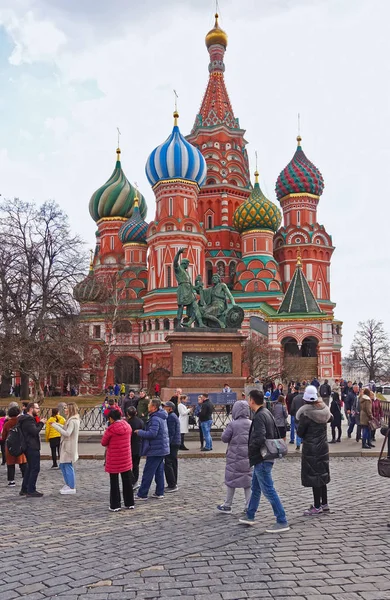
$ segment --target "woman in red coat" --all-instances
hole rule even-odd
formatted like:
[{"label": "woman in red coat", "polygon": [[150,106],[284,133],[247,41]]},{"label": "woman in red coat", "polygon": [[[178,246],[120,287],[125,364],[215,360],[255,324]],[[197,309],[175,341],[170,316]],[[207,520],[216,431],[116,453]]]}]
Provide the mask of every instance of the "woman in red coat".
[{"label": "woman in red coat", "polygon": [[102,446],[107,447],[105,465],[105,471],[110,474],[110,511],[117,512],[121,510],[121,500],[119,484],[119,474],[121,474],[124,505],[125,509],[134,509],[134,499],[132,483],[132,467],[131,440],[132,430],[130,425],[125,420],[121,420],[121,411],[112,409],[108,415],[109,419],[109,425],[106,430],[101,441]]}]

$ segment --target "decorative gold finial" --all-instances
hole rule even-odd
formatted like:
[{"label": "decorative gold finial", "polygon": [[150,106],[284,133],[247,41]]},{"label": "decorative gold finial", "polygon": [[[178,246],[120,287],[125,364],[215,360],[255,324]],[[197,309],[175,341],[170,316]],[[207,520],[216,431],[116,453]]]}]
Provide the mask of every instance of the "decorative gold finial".
[{"label": "decorative gold finial", "polygon": [[296,139],[297,139],[298,146],[299,146],[300,148],[301,144],[302,139],[300,135],[298,135]]},{"label": "decorative gold finial", "polygon": [[134,181],[136,193],[135,195],[134,202],[134,208],[138,208],[139,206],[138,186],[138,183]]},{"label": "decorative gold finial", "polygon": [[256,149],[255,154],[256,167],[255,171],[254,176],[255,174],[255,183],[259,183],[258,178],[259,178],[258,165],[258,156],[257,151]]},{"label": "decorative gold finial", "polygon": [[298,267],[302,267],[301,251],[299,246],[297,249],[297,259],[296,266]]},{"label": "decorative gold finial", "polygon": [[118,127],[117,128],[118,135],[117,140],[117,147],[116,151],[117,155],[117,161],[120,161],[120,156],[121,152],[120,147],[120,137],[121,133]]},{"label": "decorative gold finial", "polygon": [[90,264],[89,268],[90,272],[93,271],[93,249],[90,249]]},{"label": "decorative gold finial", "polygon": [[173,115],[174,119],[174,126],[177,126],[178,124],[179,112],[178,114],[177,103],[178,95],[176,91],[177,90],[173,90],[175,98],[175,106]]}]

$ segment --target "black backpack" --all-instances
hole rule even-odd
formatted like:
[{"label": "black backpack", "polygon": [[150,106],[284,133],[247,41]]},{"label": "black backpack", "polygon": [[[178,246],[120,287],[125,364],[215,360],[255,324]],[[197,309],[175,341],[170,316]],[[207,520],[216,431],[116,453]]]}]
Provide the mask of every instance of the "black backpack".
[{"label": "black backpack", "polygon": [[24,436],[20,426],[20,424],[16,424],[9,432],[6,441],[7,449],[10,455],[14,457],[17,457],[24,453],[26,449],[26,446]]}]

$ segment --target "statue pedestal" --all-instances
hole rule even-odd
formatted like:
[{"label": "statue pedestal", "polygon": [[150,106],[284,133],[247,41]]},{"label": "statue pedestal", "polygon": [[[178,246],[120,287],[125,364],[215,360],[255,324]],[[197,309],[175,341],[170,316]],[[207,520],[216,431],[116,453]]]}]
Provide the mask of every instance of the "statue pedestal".
[{"label": "statue pedestal", "polygon": [[231,329],[207,329],[199,328],[191,329],[179,328],[167,335],[166,340],[171,345],[171,374],[167,382],[167,387],[162,389],[162,399],[167,400],[172,396],[177,388],[183,388],[183,393],[192,392],[221,392],[226,382],[239,396],[244,389],[246,378],[242,376],[242,345],[247,336],[239,331]]}]

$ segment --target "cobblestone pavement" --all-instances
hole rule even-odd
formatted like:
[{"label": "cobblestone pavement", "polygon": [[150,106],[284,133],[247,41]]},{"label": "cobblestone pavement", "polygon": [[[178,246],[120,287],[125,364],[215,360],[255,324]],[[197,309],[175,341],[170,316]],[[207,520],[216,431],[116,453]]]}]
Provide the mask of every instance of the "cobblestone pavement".
[{"label": "cobblestone pavement", "polygon": [[224,459],[180,460],[180,491],[161,500],[151,499],[143,503],[138,502],[135,511],[108,513],[108,480],[101,461],[81,461],[77,466],[77,496],[61,496],[58,492],[63,484],[60,472],[50,470],[50,462],[43,463],[38,488],[46,494],[42,499],[26,499],[18,495],[19,488],[7,489],[4,466],[0,470],[1,550],[0,600],[61,598],[65,600],[122,600],[184,597],[188,600],[282,599],[291,597],[297,600],[390,600],[390,532],[385,525],[390,519],[389,489],[390,482],[377,476],[375,458],[336,458],[331,461],[332,481],[329,488],[332,513],[306,519],[301,513],[311,502],[311,491],[300,486],[300,461],[292,459],[278,463],[274,468],[275,482],[286,508],[291,528],[287,533],[275,535],[265,533],[265,526],[274,521],[268,502],[261,505],[255,526],[249,529],[237,523],[244,502],[241,490],[237,493],[234,515],[217,515],[215,507],[224,497]]}]

